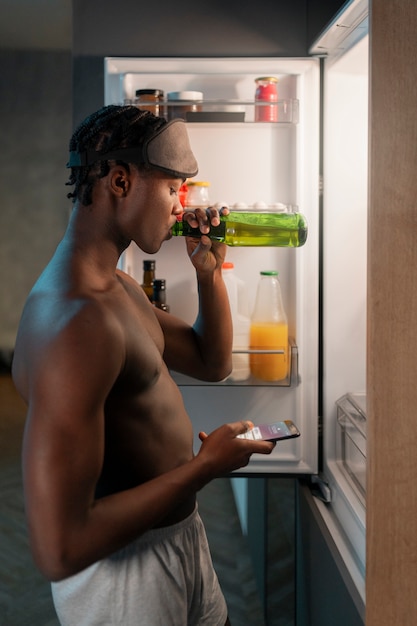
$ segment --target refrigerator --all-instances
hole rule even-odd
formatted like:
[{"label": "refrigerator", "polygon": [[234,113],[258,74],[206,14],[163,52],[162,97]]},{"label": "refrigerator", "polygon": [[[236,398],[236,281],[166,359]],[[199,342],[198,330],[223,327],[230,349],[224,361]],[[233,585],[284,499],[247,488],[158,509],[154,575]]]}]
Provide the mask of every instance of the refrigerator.
[{"label": "refrigerator", "polygon": [[[199,449],[198,431],[210,431],[225,422],[247,419],[257,424],[293,419],[302,434],[299,438],[279,442],[270,456],[254,455],[248,466],[231,479],[244,533],[247,525],[248,503],[247,483],[252,477],[279,476],[297,478],[311,492],[310,506],[329,536],[342,563],[359,612],[363,615],[365,600],[365,537],[366,487],[357,480],[366,456],[366,414],[358,437],[364,438],[357,457],[357,433],[341,409],[345,396],[366,400],[366,291],[368,80],[368,4],[366,0],[349,1],[313,45],[307,58],[106,57],[104,75],[104,104],[133,103],[137,89],[162,89],[164,93],[193,90],[204,93],[201,105],[206,121],[187,119],[187,131],[200,168],[196,180],[209,181],[210,203],[225,203],[232,209],[242,203],[252,207],[279,203],[306,215],[309,230],[306,244],[299,248],[228,248],[226,260],[233,262],[236,275],[245,282],[250,312],[253,308],[260,271],[277,269],[288,319],[290,342],[290,372],[286,379],[274,384],[251,378],[237,382],[206,383],[171,372],[179,385],[195,430],[195,450]],[[171,312],[193,324],[197,309],[197,292],[194,271],[185,250],[185,242],[179,237],[166,242],[154,257],[157,278],[165,278],[167,299]],[[278,77],[278,122],[255,122],[255,79],[262,75]],[[132,244],[121,257],[120,267],[142,283],[144,259],[151,258]]]}]

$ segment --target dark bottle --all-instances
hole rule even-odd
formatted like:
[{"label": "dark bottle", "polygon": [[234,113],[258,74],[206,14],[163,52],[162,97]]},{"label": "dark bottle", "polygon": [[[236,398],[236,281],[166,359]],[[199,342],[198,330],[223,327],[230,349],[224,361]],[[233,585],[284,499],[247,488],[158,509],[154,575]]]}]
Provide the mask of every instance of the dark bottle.
[{"label": "dark bottle", "polygon": [[155,260],[143,260],[143,280],[142,287],[151,302],[153,301],[153,285],[155,278]]},{"label": "dark bottle", "polygon": [[169,307],[166,303],[166,283],[165,279],[154,279],[153,286],[153,297],[152,301],[154,306],[167,312],[169,312]]},{"label": "dark bottle", "polygon": [[[225,243],[230,246],[289,247],[300,247],[306,242],[308,230],[306,218],[300,213],[277,212],[267,211],[231,211],[229,215],[220,217],[221,224],[216,227],[211,226],[210,231],[208,235],[211,239]],[[201,237],[201,231],[197,228],[191,228],[186,221],[175,223],[172,230],[173,236],[181,236]]]}]

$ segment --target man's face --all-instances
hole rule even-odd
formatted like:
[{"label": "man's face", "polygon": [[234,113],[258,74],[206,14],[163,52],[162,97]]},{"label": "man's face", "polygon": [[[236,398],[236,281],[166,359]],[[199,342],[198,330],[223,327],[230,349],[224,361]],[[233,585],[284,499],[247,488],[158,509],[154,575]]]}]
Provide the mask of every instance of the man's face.
[{"label": "man's face", "polygon": [[141,172],[136,170],[134,177],[129,206],[130,222],[131,223],[129,236],[143,251],[150,254],[158,251],[163,243],[169,236],[169,232],[176,220],[176,216],[182,213],[183,209],[179,199],[179,190],[184,181],[180,178],[175,178],[156,169],[151,171]]}]

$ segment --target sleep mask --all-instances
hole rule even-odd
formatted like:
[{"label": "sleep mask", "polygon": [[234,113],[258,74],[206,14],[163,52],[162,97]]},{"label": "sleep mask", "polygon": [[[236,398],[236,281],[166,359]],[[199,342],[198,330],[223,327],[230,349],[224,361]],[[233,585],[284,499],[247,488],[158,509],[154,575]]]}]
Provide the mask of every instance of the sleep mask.
[{"label": "sleep mask", "polygon": [[191,149],[184,119],[174,119],[161,128],[140,146],[134,147],[123,147],[108,151],[98,151],[91,149],[81,152],[71,152],[67,168],[88,166],[98,161],[109,160],[120,160],[130,163],[145,164],[163,171],[175,177],[184,179],[195,176],[198,171],[198,164]]}]

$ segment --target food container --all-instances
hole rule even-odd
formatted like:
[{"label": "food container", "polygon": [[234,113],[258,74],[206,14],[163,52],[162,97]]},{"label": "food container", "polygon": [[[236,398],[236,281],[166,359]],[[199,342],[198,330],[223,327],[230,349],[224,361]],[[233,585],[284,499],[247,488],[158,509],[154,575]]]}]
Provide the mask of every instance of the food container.
[{"label": "food container", "polygon": [[198,112],[202,110],[203,93],[199,91],[180,91],[178,92],[169,92],[167,95],[167,99],[168,119],[171,120],[177,118],[187,119],[187,113],[192,112],[190,113]]},{"label": "food container", "polygon": [[186,204],[186,208],[206,208],[210,206],[209,192],[209,188],[210,184],[208,181],[187,181],[188,190]]},{"label": "food container", "polygon": [[367,425],[366,412],[366,393],[348,393],[336,401],[337,409],[337,419],[339,427],[338,438],[338,457],[342,462],[344,467],[363,497],[366,493],[366,429]]},{"label": "food container", "polygon": [[255,110],[255,122],[278,122],[278,91],[277,87],[278,79],[275,77],[260,77],[254,80],[256,84],[255,99],[256,103]]},{"label": "food container", "polygon": [[135,93],[135,105],[141,110],[147,110],[157,116],[164,116],[164,108],[163,104],[164,100],[164,91],[160,89],[138,89]]}]

